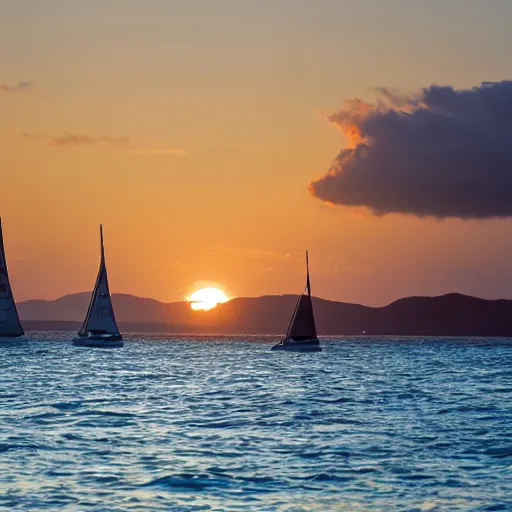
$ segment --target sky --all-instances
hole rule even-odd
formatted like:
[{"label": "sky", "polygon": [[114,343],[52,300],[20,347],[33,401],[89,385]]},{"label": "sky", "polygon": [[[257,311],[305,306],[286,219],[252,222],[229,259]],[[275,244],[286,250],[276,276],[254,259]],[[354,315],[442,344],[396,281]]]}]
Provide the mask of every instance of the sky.
[{"label": "sky", "polygon": [[[99,224],[103,222],[111,292],[129,293],[165,301],[181,300],[201,285],[217,285],[234,297],[302,292],[304,284],[304,250],[309,249],[313,294],[323,298],[381,306],[401,297],[459,292],[490,298],[512,298],[512,224],[507,210],[503,215],[462,213],[455,209],[438,210],[436,193],[426,198],[426,210],[388,204],[395,191],[379,185],[393,180],[377,164],[366,174],[352,161],[355,176],[370,178],[346,184],[335,166],[359,144],[374,144],[398,159],[405,153],[403,131],[393,141],[385,121],[395,117],[396,107],[379,107],[384,88],[416,108],[413,120],[423,115],[423,103],[410,104],[420,91],[435,97],[435,84],[457,91],[512,78],[512,3],[507,0],[361,0],[261,0],[257,2],[228,0],[88,0],[0,0],[0,208],[12,287],[17,301],[33,298],[53,299],[68,294],[92,289],[99,260]],[[474,141],[492,131],[494,117],[460,114],[455,130],[475,122]],[[359,138],[355,144],[346,133],[346,108],[356,99],[368,107],[363,121],[349,116],[350,126],[357,125]],[[494,173],[483,184],[463,166],[459,180],[474,179],[478,189],[494,182]],[[425,139],[419,129],[417,145],[428,151],[445,136]],[[486,197],[491,204],[496,189],[507,192],[508,181],[497,181]],[[347,186],[363,186],[361,194],[346,199]],[[440,195],[449,202],[453,188]],[[427,173],[438,166],[433,159]]]}]

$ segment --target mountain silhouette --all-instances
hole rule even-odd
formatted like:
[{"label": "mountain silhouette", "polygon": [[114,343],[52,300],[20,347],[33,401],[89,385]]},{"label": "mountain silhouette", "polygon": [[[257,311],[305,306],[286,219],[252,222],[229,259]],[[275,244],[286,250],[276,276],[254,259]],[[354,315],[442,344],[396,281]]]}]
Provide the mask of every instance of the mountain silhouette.
[{"label": "mountain silhouette", "polygon": [[[319,335],[361,335],[486,336],[512,336],[512,300],[489,300],[453,293],[435,297],[412,297],[400,299],[384,307],[372,307],[314,298],[313,303]],[[165,303],[152,299],[123,294],[112,294],[116,317],[122,331],[176,333],[233,334],[281,334],[285,332],[297,300],[296,295],[265,296],[254,298],[235,298],[208,311],[193,311],[188,302],[177,302]],[[18,304],[19,314],[27,330],[77,330],[85,315],[90,297],[89,291],[65,296],[53,301],[29,300]]]}]

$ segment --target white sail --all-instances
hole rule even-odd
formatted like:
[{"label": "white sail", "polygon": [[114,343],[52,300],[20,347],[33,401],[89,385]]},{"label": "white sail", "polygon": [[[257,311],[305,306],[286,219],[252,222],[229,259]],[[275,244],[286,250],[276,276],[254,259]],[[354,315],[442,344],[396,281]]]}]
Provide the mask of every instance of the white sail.
[{"label": "white sail", "polygon": [[22,336],[24,332],[19,319],[8,275],[7,265],[3,242],[1,219],[0,220],[0,337],[15,337]]},{"label": "white sail", "polygon": [[311,290],[309,273],[308,254],[306,251],[306,261],[307,275],[306,286],[303,293],[300,295],[286,335],[285,340],[317,339],[316,328],[312,304]]},{"label": "white sail", "polygon": [[89,334],[120,334],[116,322],[110,294],[109,290],[107,273],[105,261],[102,226],[100,226],[101,246],[101,260],[98,275],[84,323],[78,334],[80,336],[88,336]]}]

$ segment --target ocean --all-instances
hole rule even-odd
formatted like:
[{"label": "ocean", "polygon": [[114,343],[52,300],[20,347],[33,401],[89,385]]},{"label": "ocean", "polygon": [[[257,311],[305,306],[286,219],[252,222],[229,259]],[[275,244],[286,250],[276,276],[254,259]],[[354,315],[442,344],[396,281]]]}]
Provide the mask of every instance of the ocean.
[{"label": "ocean", "polygon": [[289,511],[512,511],[512,339],[352,337],[323,339],[323,353],[307,354],[269,352],[275,337],[152,336],[127,335],[125,348],[108,350],[72,347],[73,333],[30,333],[27,340],[0,343],[0,509],[19,511]]}]

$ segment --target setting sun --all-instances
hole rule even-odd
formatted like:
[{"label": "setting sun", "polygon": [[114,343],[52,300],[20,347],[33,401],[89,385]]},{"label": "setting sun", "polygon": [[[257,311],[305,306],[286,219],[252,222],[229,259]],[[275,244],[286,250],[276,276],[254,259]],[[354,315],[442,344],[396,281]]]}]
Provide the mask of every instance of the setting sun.
[{"label": "setting sun", "polygon": [[189,300],[191,304],[191,308],[194,310],[208,310],[214,308],[217,304],[226,302],[229,300],[225,293],[221,290],[217,288],[203,288],[196,291],[190,295]]}]

